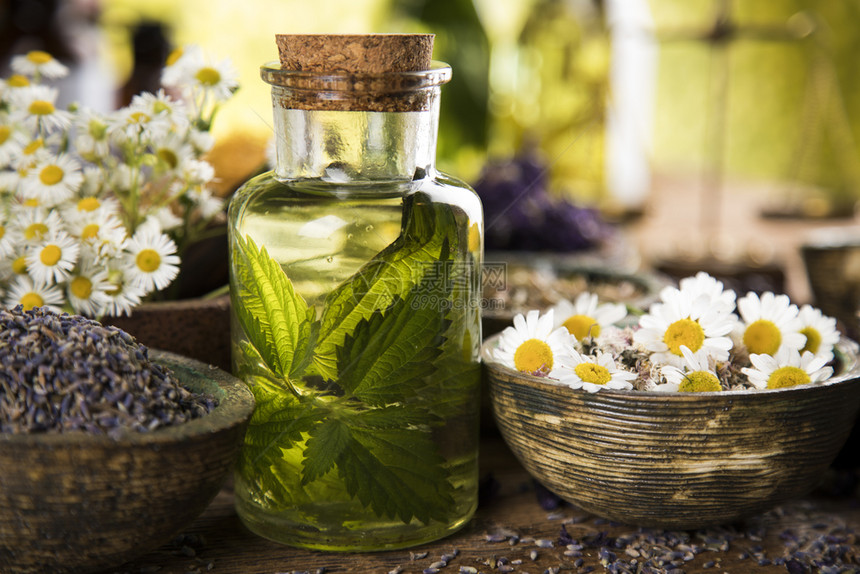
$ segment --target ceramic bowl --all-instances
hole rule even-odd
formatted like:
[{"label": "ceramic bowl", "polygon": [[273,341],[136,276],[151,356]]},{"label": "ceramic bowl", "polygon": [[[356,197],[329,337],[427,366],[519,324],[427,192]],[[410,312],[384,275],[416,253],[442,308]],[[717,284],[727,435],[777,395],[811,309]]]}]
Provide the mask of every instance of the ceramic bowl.
[{"label": "ceramic bowl", "polygon": [[544,379],[519,373],[492,361],[491,351],[497,344],[498,336],[485,341],[482,352],[495,421],[510,449],[533,477],[566,501],[602,517],[633,525],[678,529],[690,529],[726,523],[763,512],[787,500],[804,495],[815,487],[847,438],[860,406],[860,373],[854,344],[846,340],[839,344],[843,365],[836,376],[821,384],[775,390],[708,393],[674,393],[610,390],[591,393],[549,383]]},{"label": "ceramic bowl", "polygon": [[173,371],[183,386],[193,391],[215,394],[220,404],[204,417],[147,433],[130,432],[116,439],[80,432],[57,434],[0,434],[0,571],[5,574],[90,572],[116,566],[152,550],[171,539],[201,513],[219,491],[235,460],[254,406],[253,396],[243,383],[219,369],[177,355],[151,350],[150,357]]}]

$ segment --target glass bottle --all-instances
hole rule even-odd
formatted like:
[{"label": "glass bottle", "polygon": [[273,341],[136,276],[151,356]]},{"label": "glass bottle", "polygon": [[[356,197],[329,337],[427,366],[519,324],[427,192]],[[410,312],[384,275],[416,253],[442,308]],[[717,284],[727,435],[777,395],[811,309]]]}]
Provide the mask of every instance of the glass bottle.
[{"label": "glass bottle", "polygon": [[[371,54],[356,58],[354,70],[288,68],[283,62],[262,66],[261,75],[272,87],[277,157],[276,169],[249,180],[232,198],[229,213],[234,373],[248,383],[258,401],[237,468],[235,484],[237,512],[246,526],[261,536],[291,545],[322,550],[361,551],[401,548],[442,538],[466,524],[477,506],[481,268],[483,223],[479,198],[467,185],[434,169],[440,86],[452,77],[448,65],[428,61],[416,70],[364,71]],[[359,44],[385,45],[390,35],[352,36]],[[323,48],[349,54],[343,37],[328,37]],[[311,42],[318,37],[290,36],[293,42]]]}]

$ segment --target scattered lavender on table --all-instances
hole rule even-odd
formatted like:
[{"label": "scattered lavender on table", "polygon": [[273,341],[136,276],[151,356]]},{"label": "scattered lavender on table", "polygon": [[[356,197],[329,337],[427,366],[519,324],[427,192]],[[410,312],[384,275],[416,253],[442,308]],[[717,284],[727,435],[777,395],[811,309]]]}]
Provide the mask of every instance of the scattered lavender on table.
[{"label": "scattered lavender on table", "polygon": [[182,387],[171,372],[148,358],[148,350],[123,331],[77,315],[57,314],[41,307],[26,311],[19,306],[11,310],[0,310],[0,432],[13,434],[83,430],[95,434],[113,434],[121,429],[148,431],[185,422],[207,414],[216,404],[212,397],[195,394]]}]

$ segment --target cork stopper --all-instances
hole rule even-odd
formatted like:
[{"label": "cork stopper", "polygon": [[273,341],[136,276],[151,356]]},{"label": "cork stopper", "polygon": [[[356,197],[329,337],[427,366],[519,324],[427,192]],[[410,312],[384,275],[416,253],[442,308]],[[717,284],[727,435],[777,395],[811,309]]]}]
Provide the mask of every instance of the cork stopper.
[{"label": "cork stopper", "polygon": [[429,70],[431,65],[434,34],[348,34],[344,35],[330,34],[303,34],[299,35],[275,35],[282,69],[331,73],[368,74],[374,75],[395,72],[411,72]]},{"label": "cork stopper", "polygon": [[289,109],[398,112],[420,111],[431,109],[433,94],[427,88],[446,82],[450,77],[450,67],[434,67],[432,60],[434,34],[278,34],[276,38],[280,61],[280,70],[263,67],[263,77],[268,83],[286,88],[277,99],[279,106]]}]

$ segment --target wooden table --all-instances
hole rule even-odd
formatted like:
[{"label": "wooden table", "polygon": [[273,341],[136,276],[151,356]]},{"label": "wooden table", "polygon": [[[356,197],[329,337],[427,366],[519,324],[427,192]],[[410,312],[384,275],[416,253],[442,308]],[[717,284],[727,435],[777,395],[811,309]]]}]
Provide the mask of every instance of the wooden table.
[{"label": "wooden table", "polygon": [[[334,573],[339,572],[374,573],[424,573],[446,555],[450,557],[445,567],[435,566],[440,573],[509,572],[537,574],[595,572],[637,572],[625,567],[635,558],[642,572],[698,573],[809,572],[817,570],[789,569],[783,564],[765,564],[765,560],[779,559],[792,542],[813,551],[823,539],[849,564],[841,572],[860,572],[860,544],[853,533],[860,533],[860,503],[854,491],[835,496],[833,488],[821,488],[811,495],[731,527],[678,533],[613,524],[565,504],[550,510],[542,508],[535,485],[497,435],[488,432],[482,443],[482,503],[473,520],[461,532],[441,541],[406,550],[358,554],[327,553],[290,548],[256,536],[243,526],[234,511],[232,493],[229,482],[203,514],[171,543],[110,573],[121,574],[182,574],[211,572],[222,574]],[[852,471],[830,471],[825,484],[833,487],[836,481],[851,481],[858,475]],[[642,564],[657,565],[657,559],[673,551],[677,564],[647,569]],[[560,541],[563,526],[570,538],[583,548],[568,546]]]}]

